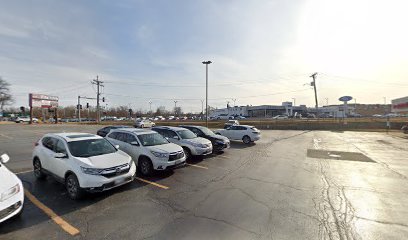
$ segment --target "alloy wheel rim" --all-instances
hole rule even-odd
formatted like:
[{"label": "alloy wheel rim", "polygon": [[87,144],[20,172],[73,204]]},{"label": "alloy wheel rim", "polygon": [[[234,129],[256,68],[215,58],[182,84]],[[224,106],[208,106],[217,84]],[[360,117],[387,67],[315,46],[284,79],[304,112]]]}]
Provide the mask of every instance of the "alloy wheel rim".
[{"label": "alloy wheel rim", "polygon": [[74,181],[71,177],[70,179],[69,177],[67,185],[68,191],[70,195],[75,195],[76,193],[76,189]]},{"label": "alloy wheel rim", "polygon": [[37,160],[34,165],[34,174],[37,176],[39,176],[41,167],[40,166]]}]

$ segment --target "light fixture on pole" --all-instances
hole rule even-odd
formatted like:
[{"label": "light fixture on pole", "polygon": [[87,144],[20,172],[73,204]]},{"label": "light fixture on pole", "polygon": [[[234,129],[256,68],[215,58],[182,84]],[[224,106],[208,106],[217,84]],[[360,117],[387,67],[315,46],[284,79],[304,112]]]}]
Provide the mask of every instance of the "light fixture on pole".
[{"label": "light fixture on pole", "polygon": [[211,61],[203,61],[202,63],[206,65],[206,127],[208,127],[208,65],[212,63]]}]

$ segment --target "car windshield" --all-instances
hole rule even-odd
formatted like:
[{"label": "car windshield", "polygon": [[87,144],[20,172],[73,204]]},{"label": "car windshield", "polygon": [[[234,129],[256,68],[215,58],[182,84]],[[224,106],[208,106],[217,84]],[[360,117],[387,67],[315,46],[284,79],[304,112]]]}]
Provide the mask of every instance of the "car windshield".
[{"label": "car windshield", "polygon": [[184,139],[190,139],[197,138],[197,137],[194,133],[189,130],[181,130],[177,131],[177,132],[183,140]]},{"label": "car windshield", "polygon": [[199,129],[206,135],[214,135],[216,134],[209,129],[205,127],[200,127]]},{"label": "car windshield", "polygon": [[147,134],[137,135],[140,141],[143,146],[152,146],[165,144],[169,143],[163,136],[157,133],[151,133]]},{"label": "car windshield", "polygon": [[107,154],[116,152],[117,150],[112,144],[105,139],[89,139],[87,140],[73,141],[68,143],[68,146],[71,154],[76,157],[90,157],[94,156]]}]

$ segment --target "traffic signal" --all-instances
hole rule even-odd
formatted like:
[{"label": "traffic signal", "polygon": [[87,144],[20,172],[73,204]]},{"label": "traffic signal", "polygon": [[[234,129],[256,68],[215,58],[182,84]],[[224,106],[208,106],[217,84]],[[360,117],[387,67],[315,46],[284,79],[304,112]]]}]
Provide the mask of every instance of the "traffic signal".
[{"label": "traffic signal", "polygon": [[77,105],[77,109],[82,109],[82,105]]},{"label": "traffic signal", "polygon": [[20,107],[21,112],[25,112],[25,107],[23,106]]},{"label": "traffic signal", "polygon": [[89,108],[89,103],[86,103],[86,108]]},{"label": "traffic signal", "polygon": [[130,112],[128,113],[132,115],[133,110],[131,109],[127,110]]},{"label": "traffic signal", "polygon": [[103,97],[102,100],[102,102],[105,102],[105,97]]}]

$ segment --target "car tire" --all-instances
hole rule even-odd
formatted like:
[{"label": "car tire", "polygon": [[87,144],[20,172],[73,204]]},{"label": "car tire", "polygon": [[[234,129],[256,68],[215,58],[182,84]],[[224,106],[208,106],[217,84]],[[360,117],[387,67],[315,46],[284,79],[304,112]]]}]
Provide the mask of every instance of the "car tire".
[{"label": "car tire", "polygon": [[43,180],[47,177],[46,176],[43,171],[42,168],[42,166],[40,160],[37,158],[35,158],[33,162],[33,170],[34,176],[37,177],[35,178],[39,180]]},{"label": "car tire", "polygon": [[186,157],[186,161],[187,159],[191,159],[192,155],[190,149],[186,148],[188,147],[183,147],[184,152]]},{"label": "car tire", "polygon": [[245,135],[242,140],[243,140],[243,143],[248,144],[252,143],[251,142],[251,138],[249,136]]},{"label": "car tire", "polygon": [[217,135],[221,135],[221,134],[217,132],[218,133],[214,133]]},{"label": "car tire", "polygon": [[67,192],[69,197],[74,200],[78,200],[82,198],[84,193],[83,191],[84,190],[80,188],[79,182],[75,174],[71,173],[66,177],[65,184]]},{"label": "car tire", "polygon": [[146,157],[141,157],[138,162],[138,167],[139,171],[142,175],[147,176],[151,175],[153,172],[153,165],[150,159]]}]

